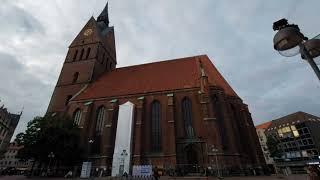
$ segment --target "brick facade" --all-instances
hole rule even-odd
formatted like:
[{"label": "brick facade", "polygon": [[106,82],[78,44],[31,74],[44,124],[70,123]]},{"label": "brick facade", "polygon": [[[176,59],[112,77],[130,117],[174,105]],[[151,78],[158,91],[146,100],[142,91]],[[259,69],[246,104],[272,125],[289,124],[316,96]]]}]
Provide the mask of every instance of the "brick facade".
[{"label": "brick facade", "polygon": [[[91,18],[70,46],[68,53],[48,109],[48,113],[59,112],[67,113],[71,118],[76,110],[80,109],[82,113],[79,126],[82,130],[82,143],[88,146],[89,155],[95,166],[106,167],[111,167],[114,147],[119,105],[123,104],[129,101],[135,105],[132,165],[152,164],[160,168],[175,168],[180,165],[190,164],[192,162],[203,167],[211,167],[216,155],[223,168],[245,169],[250,168],[260,168],[265,165],[264,159],[260,157],[260,149],[251,116],[247,106],[236,94],[215,68],[207,56],[198,56],[180,60],[149,64],[124,68],[116,68],[116,60],[113,28],[105,27],[101,30],[101,22]],[[151,105],[156,99],[160,104],[161,152],[153,152],[151,148]],[[186,132],[182,115],[182,100],[187,97],[191,102],[192,127],[194,131],[194,138],[186,137]],[[99,137],[95,134],[95,130],[98,108],[103,106],[106,110],[102,133]],[[79,54],[82,49],[88,49],[90,46],[92,54],[81,60],[74,59],[77,49]],[[89,37],[83,37],[83,33],[89,28],[93,28],[93,34]],[[75,72],[79,72],[79,76],[76,82],[72,81]],[[152,69],[164,68],[158,72],[166,72],[161,75]],[[131,82],[129,78],[134,75],[138,77]],[[88,144],[88,139],[94,139],[94,144]],[[139,80],[144,80],[149,83],[143,84]],[[107,29],[108,33],[104,35],[100,35]],[[213,148],[218,149],[218,152],[212,152]],[[151,74],[142,74],[150,70]],[[168,78],[164,82],[162,78]]]}]

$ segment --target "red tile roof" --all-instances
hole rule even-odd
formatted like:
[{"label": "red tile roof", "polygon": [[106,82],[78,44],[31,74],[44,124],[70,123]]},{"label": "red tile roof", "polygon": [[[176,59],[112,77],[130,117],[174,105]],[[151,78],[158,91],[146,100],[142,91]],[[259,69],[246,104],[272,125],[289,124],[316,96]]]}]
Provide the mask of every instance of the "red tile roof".
[{"label": "red tile roof", "polygon": [[268,121],[270,122],[266,122],[262,124],[256,126],[256,129],[267,129],[272,123],[272,121]]},{"label": "red tile roof", "polygon": [[111,97],[142,93],[162,91],[198,87],[200,86],[200,61],[202,62],[204,70],[208,77],[209,84],[212,85],[218,86],[224,89],[226,94],[233,96],[238,96],[214,66],[210,60],[206,55],[199,55],[201,56],[188,57],[179,59],[162,61],[158,62],[138,65],[118,68],[110,72],[107,72],[90,85],[81,93],[74,100],[80,100],[93,99],[105,97]]}]

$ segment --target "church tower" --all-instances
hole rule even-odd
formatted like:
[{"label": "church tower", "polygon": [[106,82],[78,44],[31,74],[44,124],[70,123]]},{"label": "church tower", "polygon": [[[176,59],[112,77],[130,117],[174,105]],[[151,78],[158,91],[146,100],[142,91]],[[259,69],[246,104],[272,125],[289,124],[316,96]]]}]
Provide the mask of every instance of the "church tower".
[{"label": "church tower", "polygon": [[77,95],[91,83],[95,81],[101,74],[114,70],[117,64],[114,31],[114,27],[109,27],[108,6],[108,2],[96,21],[92,16],[72,42],[67,53],[63,66],[51,99],[47,112],[64,112],[70,99],[71,99]]}]

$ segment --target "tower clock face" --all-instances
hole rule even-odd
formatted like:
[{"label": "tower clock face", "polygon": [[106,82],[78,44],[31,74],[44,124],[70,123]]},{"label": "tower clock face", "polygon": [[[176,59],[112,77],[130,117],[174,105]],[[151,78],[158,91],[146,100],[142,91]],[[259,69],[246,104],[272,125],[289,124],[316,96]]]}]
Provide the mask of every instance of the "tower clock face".
[{"label": "tower clock face", "polygon": [[92,29],[86,29],[84,32],[85,37],[86,36],[90,36],[92,33],[93,32]]}]

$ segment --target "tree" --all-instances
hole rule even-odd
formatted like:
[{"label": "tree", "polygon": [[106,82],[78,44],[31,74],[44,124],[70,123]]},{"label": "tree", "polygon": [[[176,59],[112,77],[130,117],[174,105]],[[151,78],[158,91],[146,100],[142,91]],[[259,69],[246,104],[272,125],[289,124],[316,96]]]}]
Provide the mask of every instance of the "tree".
[{"label": "tree", "polygon": [[271,135],[267,136],[267,143],[266,143],[270,153],[270,157],[277,157],[277,158],[281,157],[281,148],[280,150],[279,145],[280,141],[274,136]]},{"label": "tree", "polygon": [[33,159],[36,161],[43,162],[47,163],[49,161],[48,154],[52,152],[55,156],[54,159],[58,164],[63,165],[73,165],[82,159],[83,155],[83,149],[80,145],[80,129],[74,124],[72,120],[65,116],[55,116],[47,115],[43,117],[36,117],[31,121],[27,124],[27,130],[23,133],[19,133],[16,138],[16,141],[18,144],[23,146],[23,148],[19,150],[18,155],[19,159]]}]

